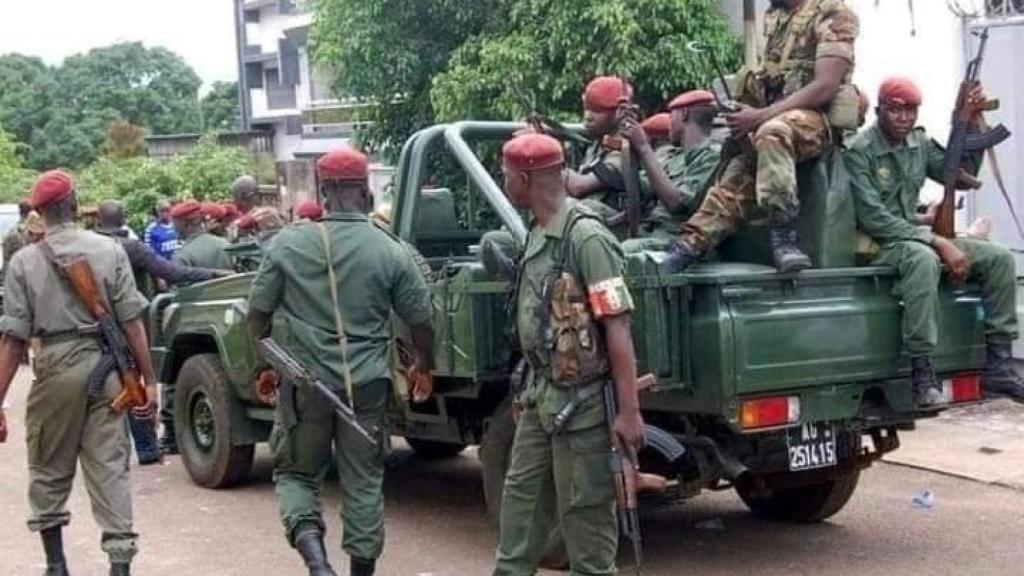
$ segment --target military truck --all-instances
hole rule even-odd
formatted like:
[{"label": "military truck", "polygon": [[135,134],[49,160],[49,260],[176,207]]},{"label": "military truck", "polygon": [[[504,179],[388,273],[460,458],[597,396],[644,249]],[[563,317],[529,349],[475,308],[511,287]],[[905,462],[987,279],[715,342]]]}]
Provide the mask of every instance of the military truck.
[{"label": "military truck", "polygon": [[[754,222],[721,247],[713,261],[674,275],[661,270],[657,252],[629,255],[626,276],[635,300],[633,332],[640,373],[656,373],[659,383],[641,397],[650,442],[641,455],[641,469],[667,479],[667,498],[688,498],[707,490],[735,489],[754,514],[799,523],[817,521],[840,511],[854,492],[862,469],[899,446],[899,432],[913,430],[916,417],[909,379],[909,359],[901,344],[901,302],[893,296],[893,269],[854,266],[854,212],[837,152],[799,167],[801,242],[816,268],[792,275],[781,275],[772,268],[766,230]],[[398,166],[392,222],[392,233],[416,248],[431,268],[436,342],[436,396],[421,406],[396,399],[390,418],[392,434],[403,437],[417,454],[430,458],[450,457],[478,444],[487,509],[497,511],[513,433],[510,391],[511,354],[505,331],[507,284],[486,273],[476,252],[482,233],[479,214],[490,214],[521,241],[527,232],[521,215],[508,203],[482,158],[495,159],[496,144],[524,126],[515,123],[465,122],[425,128],[406,142]],[[176,382],[175,418],[182,461],[197,484],[221,489],[242,480],[251,468],[254,446],[268,438],[275,408],[261,403],[252,384],[257,361],[244,324],[251,275],[241,275],[188,287],[154,301],[149,317],[155,367],[162,382]],[[976,288],[942,287],[939,348],[934,357],[947,396],[953,404],[979,400],[979,372],[984,360],[982,310]],[[441,189],[424,186],[435,181],[436,156],[455,159],[465,188]]]}]

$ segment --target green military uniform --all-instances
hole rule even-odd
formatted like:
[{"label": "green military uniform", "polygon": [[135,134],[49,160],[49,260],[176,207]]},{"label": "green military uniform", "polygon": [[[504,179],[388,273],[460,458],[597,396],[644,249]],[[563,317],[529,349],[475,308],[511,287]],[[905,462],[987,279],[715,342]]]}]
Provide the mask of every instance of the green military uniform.
[{"label": "green military uniform", "polygon": [[[127,418],[111,409],[111,403],[121,390],[117,373],[110,374],[101,397],[89,398],[87,382],[102,355],[98,338],[78,335],[77,329],[94,321],[65,280],[60,277],[37,244],[21,249],[10,262],[5,284],[4,314],[0,321],[0,332],[25,342],[31,337],[41,338],[41,349],[35,359],[35,378],[27,400],[26,421],[29,467],[30,530],[37,531],[68,524],[71,516],[66,507],[76,469],[79,463],[92,504],[93,515],[102,532],[102,547],[114,563],[128,563],[136,552],[136,535],[132,530],[132,509],[129,470],[130,447]],[[46,229],[46,240],[58,259],[86,256],[90,264],[105,303],[120,323],[138,318],[147,304],[135,286],[128,257],[115,241],[67,224]]]},{"label": "green military uniform", "polygon": [[[938,287],[941,271],[939,258],[932,246],[934,236],[929,229],[912,224],[922,186],[927,177],[942,183],[945,151],[920,128],[911,131],[904,146],[892,146],[876,124],[857,137],[844,156],[853,189],[859,229],[880,244],[880,250],[871,263],[875,265],[888,265],[897,269],[899,276],[895,292],[904,301],[903,324],[904,343],[911,356],[930,355],[937,344]],[[978,282],[982,288],[987,335],[1017,336],[1015,265],[1013,256],[1007,249],[989,242],[957,237],[952,242],[965,253],[969,264],[969,279]]]},{"label": "green military uniform", "polygon": [[[601,301],[606,315],[629,313],[633,306],[623,280],[623,252],[612,234],[594,218],[579,218],[565,236],[569,222],[588,209],[568,199],[556,217],[544,227],[535,225],[530,232],[522,263],[521,283],[518,293],[516,321],[521,347],[529,365],[527,384],[519,399],[524,408],[517,429],[503,495],[500,539],[494,576],[534,574],[553,524],[558,521],[564,534],[573,575],[613,575],[618,541],[613,480],[609,466],[610,434],[601,394],[589,389],[606,384],[601,378],[573,389],[552,381],[552,352],[541,333],[539,315],[550,315],[540,294],[563,242],[569,242],[566,265],[570,274],[588,291],[592,312],[594,301]],[[553,434],[553,419],[575,392],[587,397],[578,412],[561,433]]]},{"label": "green military uniform", "polygon": [[174,253],[173,261],[184,266],[213,269],[228,270],[233,270],[231,259],[225,249],[230,243],[225,239],[206,232],[201,232],[184,239],[182,247]]},{"label": "green military uniform", "polygon": [[[332,456],[332,444],[337,456],[342,498],[343,548],[350,556],[369,560],[379,557],[384,543],[382,486],[387,439],[385,407],[390,390],[388,351],[392,310],[411,327],[429,323],[432,311],[430,291],[415,263],[398,240],[371,224],[367,216],[357,213],[331,213],[322,220],[330,238],[332,262],[338,281],[338,297],[348,342],[348,358],[354,386],[354,409],[363,427],[380,429],[379,447],[371,449],[338,420],[328,405],[298,391],[296,401],[297,423],[288,423],[280,406],[270,442],[275,461],[275,479],[281,516],[290,542],[295,544],[296,528],[305,523],[314,523],[322,529],[320,486]],[[253,309],[274,315],[274,337],[328,385],[342,391],[343,363],[339,348],[320,226],[314,222],[283,228],[271,243],[253,283],[249,306]]]},{"label": "green military uniform", "polygon": [[3,268],[5,269],[17,251],[23,247],[26,241],[25,236],[24,222],[20,222],[10,230],[4,237],[2,242],[3,256]]},{"label": "green military uniform", "polygon": [[720,159],[721,146],[707,138],[701,145],[689,150],[671,145],[660,147],[655,154],[669,179],[679,190],[682,200],[674,212],[670,212],[660,200],[647,215],[641,226],[641,238],[628,240],[623,243],[626,252],[661,249],[667,246],[679,236],[681,224],[701,205]]},{"label": "green military uniform", "polygon": [[859,27],[857,16],[840,0],[807,0],[795,10],[781,5],[769,9],[765,18],[765,46],[759,69],[740,74],[738,99],[751,106],[764,107],[789,96],[812,83],[816,61],[822,58],[841,58],[852,64],[842,87],[828,110],[794,110],[785,112],[761,125],[752,136],[754,156],[740,152],[730,159],[697,212],[684,226],[682,241],[698,253],[705,253],[733,233],[759,209],[778,222],[790,221],[799,213],[795,164],[820,156],[831,140],[830,128],[845,128],[839,121],[840,117],[852,125],[856,124],[857,96],[851,82],[854,59],[854,43]]}]

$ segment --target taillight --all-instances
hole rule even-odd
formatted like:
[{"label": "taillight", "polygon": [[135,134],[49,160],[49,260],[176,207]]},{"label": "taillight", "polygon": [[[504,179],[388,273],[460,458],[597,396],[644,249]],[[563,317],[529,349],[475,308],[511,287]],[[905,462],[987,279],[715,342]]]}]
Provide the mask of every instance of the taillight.
[{"label": "taillight", "polygon": [[982,399],[981,380],[981,373],[973,372],[971,373],[964,373],[955,375],[950,378],[943,380],[943,393],[947,402],[954,404],[979,401]]},{"label": "taillight", "polygon": [[800,419],[800,401],[798,396],[760,398],[742,401],[740,416],[741,428],[747,430],[782,426],[797,423]]}]

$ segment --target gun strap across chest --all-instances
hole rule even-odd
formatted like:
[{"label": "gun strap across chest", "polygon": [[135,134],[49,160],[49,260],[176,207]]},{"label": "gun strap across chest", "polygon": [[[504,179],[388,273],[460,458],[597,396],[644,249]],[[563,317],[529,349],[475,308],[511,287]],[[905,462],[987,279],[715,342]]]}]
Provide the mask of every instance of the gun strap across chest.
[{"label": "gun strap across chest", "polygon": [[333,265],[330,244],[330,237],[326,227],[322,222],[317,224],[319,230],[324,250],[330,293],[332,301],[332,311],[334,315],[335,327],[342,364],[342,374],[348,403],[354,410],[353,384],[348,354],[347,341],[344,322],[340,308],[337,277]]}]

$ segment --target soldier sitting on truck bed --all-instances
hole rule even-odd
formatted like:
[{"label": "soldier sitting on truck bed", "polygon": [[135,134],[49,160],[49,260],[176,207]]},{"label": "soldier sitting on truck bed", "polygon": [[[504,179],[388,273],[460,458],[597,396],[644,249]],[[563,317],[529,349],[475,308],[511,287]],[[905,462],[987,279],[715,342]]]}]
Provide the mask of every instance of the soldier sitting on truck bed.
[{"label": "soldier sitting on truck bed", "polygon": [[811,267],[811,260],[798,247],[796,225],[799,209],[797,194],[796,163],[820,156],[838,132],[857,127],[857,93],[851,82],[854,66],[854,43],[859,27],[857,16],[840,0],[773,0],[765,18],[765,47],[757,70],[740,71],[737,79],[738,99],[747,106],[725,117],[734,138],[750,138],[753,146],[743,146],[730,156],[697,213],[684,224],[684,232],[667,262],[668,270],[679,271],[695,262],[762,210],[768,217],[776,267],[783,272],[795,272]]},{"label": "soldier sitting on truck bed", "polygon": [[713,121],[717,113],[712,94],[702,89],[681,94],[668,105],[671,112],[670,137],[671,145],[660,152],[653,148],[644,130],[637,130],[635,120],[624,119],[623,135],[630,141],[658,201],[656,206],[644,216],[640,229],[641,238],[624,241],[624,247],[627,252],[649,249],[666,249],[679,234],[681,223],[693,213],[703,200],[720,158],[720,146],[710,139]]},{"label": "soldier sitting on truck bed", "polygon": [[[1018,334],[1014,259],[1007,249],[989,242],[966,238],[947,239],[917,225],[916,209],[921,188],[927,178],[942,182],[945,151],[927,136],[923,128],[915,128],[921,97],[919,89],[907,79],[890,79],[882,84],[876,107],[878,122],[855,139],[845,157],[856,205],[858,227],[881,246],[871,265],[890,265],[898,270],[897,294],[903,299],[903,341],[911,356],[913,389],[919,406],[934,407],[944,403],[932,362],[932,354],[938,339],[938,288],[942,263],[948,267],[950,279],[956,284],[970,278],[982,287],[985,314],[987,359],[982,378],[982,387],[987,392],[1006,394],[1018,401],[1024,401],[1024,381],[1013,368],[1012,345]],[[975,172],[980,166],[980,152],[968,168]],[[980,86],[968,97],[984,99]]]}]

